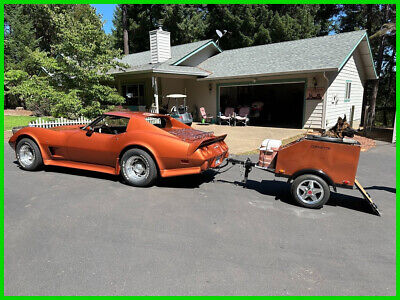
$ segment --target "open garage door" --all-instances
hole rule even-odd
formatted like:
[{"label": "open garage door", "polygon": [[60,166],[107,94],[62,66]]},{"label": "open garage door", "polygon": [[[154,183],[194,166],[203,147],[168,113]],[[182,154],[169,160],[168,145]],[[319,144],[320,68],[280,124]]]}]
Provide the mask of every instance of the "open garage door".
[{"label": "open garage door", "polygon": [[305,82],[297,82],[295,83],[263,84],[233,85],[225,86],[220,86],[220,110],[223,114],[227,107],[233,107],[237,113],[240,107],[246,106],[250,107],[250,125],[263,126],[294,128],[303,128],[303,118],[305,87]]}]

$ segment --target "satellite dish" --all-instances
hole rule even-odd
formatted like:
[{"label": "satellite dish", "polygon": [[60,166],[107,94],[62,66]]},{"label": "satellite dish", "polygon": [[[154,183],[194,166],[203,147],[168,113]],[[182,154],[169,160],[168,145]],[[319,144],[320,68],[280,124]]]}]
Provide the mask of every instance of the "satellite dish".
[{"label": "satellite dish", "polygon": [[221,38],[227,33],[227,30],[223,30],[223,33],[219,30],[217,28],[216,32],[220,39]]}]

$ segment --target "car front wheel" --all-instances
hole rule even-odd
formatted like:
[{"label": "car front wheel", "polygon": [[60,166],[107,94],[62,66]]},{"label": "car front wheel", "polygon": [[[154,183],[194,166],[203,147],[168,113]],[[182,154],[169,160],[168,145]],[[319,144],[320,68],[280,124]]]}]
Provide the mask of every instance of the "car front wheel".
[{"label": "car front wheel", "polygon": [[306,174],[298,177],[293,181],[291,189],[292,196],[293,196],[297,203],[304,207],[311,208],[319,208],[323,206],[328,200],[330,196],[330,190],[328,185],[325,180],[318,176],[310,174]]},{"label": "car front wheel", "polygon": [[154,183],[157,177],[157,169],[154,161],[150,155],[146,151],[139,149],[128,149],[123,155],[121,161],[121,174],[124,179],[129,185],[142,187],[149,186]]},{"label": "car front wheel", "polygon": [[16,153],[17,159],[21,167],[25,170],[31,171],[36,170],[41,166],[42,166],[43,162],[40,150],[36,143],[32,140],[28,138],[22,138],[18,143],[16,149]]}]

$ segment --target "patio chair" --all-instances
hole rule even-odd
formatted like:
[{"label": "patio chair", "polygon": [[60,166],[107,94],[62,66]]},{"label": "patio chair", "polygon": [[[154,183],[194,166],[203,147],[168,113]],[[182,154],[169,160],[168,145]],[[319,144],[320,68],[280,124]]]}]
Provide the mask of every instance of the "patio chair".
[{"label": "patio chair", "polygon": [[249,121],[248,115],[250,110],[250,108],[246,106],[239,108],[239,112],[234,118],[235,126],[240,123],[244,124],[246,126]]},{"label": "patio chair", "polygon": [[206,121],[209,120],[211,122],[213,120],[213,116],[209,115],[207,115],[204,107],[200,107],[200,113],[202,117],[202,123],[208,122]]},{"label": "patio chair", "polygon": [[230,107],[226,107],[223,116],[220,112],[219,119],[219,123],[220,125],[224,122],[228,123],[228,125],[231,125],[232,120],[234,116],[234,108]]}]

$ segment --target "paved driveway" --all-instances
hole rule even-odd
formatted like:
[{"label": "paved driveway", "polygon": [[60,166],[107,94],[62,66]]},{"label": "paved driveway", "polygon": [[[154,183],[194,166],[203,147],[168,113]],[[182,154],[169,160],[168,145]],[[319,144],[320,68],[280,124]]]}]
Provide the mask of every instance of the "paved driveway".
[{"label": "paved driveway", "polygon": [[303,136],[307,129],[297,129],[273,127],[251,126],[234,126],[210,124],[195,123],[191,126],[195,129],[205,131],[212,131],[216,135],[220,135],[227,134],[225,141],[229,147],[230,153],[233,154],[241,154],[249,152],[259,148],[264,139],[274,139],[281,140],[284,142],[297,137]]},{"label": "paved driveway", "polygon": [[116,177],[94,173],[50,167],[38,172],[27,172],[19,169],[8,145],[5,146],[5,295],[129,295],[134,294],[157,295],[355,295],[395,295],[395,146],[380,143],[376,148],[361,154],[358,178],[375,200],[382,212],[382,217],[374,216],[356,191],[341,190],[344,194],[333,194],[332,199],[321,210],[311,210],[298,207],[290,200],[286,184],[281,181],[274,181],[271,174],[256,169],[250,175],[249,188],[245,189],[231,183],[240,179],[239,166],[220,174],[209,173],[166,180],[151,188],[134,188],[121,184]]}]

